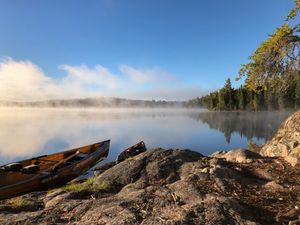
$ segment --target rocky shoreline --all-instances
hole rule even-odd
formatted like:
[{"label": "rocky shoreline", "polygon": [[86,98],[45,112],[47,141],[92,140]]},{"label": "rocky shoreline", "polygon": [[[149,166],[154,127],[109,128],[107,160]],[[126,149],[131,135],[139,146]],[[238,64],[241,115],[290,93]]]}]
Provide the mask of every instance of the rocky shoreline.
[{"label": "rocky shoreline", "polygon": [[[298,119],[299,112],[288,119],[279,130],[281,138],[275,135],[273,139],[262,148],[262,154],[255,153],[245,149],[239,149],[226,152],[217,152],[209,156],[188,150],[162,149],[154,149],[128,159],[107,170],[98,176],[81,184],[53,190],[46,192],[37,192],[0,202],[0,224],[122,224],[254,224],[300,224],[300,167],[298,163],[291,163],[287,157],[298,159],[293,150],[299,146],[295,144],[290,146],[290,141],[297,142],[297,136],[291,135],[300,129],[300,123]],[[278,142],[289,145],[287,152],[278,149]],[[271,146],[275,146],[272,151]]]}]

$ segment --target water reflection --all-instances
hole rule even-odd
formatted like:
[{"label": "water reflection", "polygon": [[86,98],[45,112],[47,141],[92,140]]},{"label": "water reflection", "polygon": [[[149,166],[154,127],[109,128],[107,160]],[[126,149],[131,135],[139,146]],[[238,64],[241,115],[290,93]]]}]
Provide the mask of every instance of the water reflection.
[{"label": "water reflection", "polygon": [[284,119],[285,120],[290,114],[291,116],[292,112],[287,111],[285,112],[205,112],[196,114],[192,114],[191,117],[197,120],[208,124],[210,128],[222,132],[227,143],[230,143],[232,134],[236,132],[242,137],[246,137],[248,140],[257,139],[262,141],[269,140],[273,135],[276,131]]},{"label": "water reflection", "polygon": [[190,110],[158,109],[87,109],[40,109],[0,108],[0,164],[6,163],[43,154],[47,154],[104,140],[111,139],[111,148],[109,160],[113,160],[121,150],[143,139],[149,148],[157,147],[170,148],[188,148],[208,154],[216,150],[243,147],[247,146],[247,140],[251,138],[269,138],[279,125],[282,120],[291,113],[269,113],[265,115],[252,113],[221,113]]}]

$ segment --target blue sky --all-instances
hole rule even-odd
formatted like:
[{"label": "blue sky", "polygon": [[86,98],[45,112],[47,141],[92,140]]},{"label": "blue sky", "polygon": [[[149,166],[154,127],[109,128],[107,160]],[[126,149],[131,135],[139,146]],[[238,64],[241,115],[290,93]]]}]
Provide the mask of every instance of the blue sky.
[{"label": "blue sky", "polygon": [[[87,1],[69,0],[53,0],[49,1],[31,0],[0,0],[0,56],[2,60],[0,66],[0,80],[6,80],[0,88],[10,93],[5,98],[18,100],[18,96],[25,95],[24,99],[19,100],[61,97],[57,95],[78,97],[71,93],[78,93],[82,96],[120,96],[133,98],[184,99],[197,96],[222,86],[227,77],[235,78],[242,63],[246,63],[248,57],[263,40],[283,23],[286,15],[293,6],[293,0],[221,0],[217,1],[205,0],[91,0]],[[28,88],[22,92],[12,89],[21,88],[28,81]]]}]

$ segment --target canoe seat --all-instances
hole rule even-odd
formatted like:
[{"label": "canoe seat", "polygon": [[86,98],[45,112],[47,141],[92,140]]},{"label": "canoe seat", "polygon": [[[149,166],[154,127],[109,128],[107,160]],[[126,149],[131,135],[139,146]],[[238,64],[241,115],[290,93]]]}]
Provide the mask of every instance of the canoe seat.
[{"label": "canoe seat", "polygon": [[41,168],[37,165],[32,164],[32,165],[27,166],[22,168],[21,172],[26,174],[30,174],[38,172],[40,169]]},{"label": "canoe seat", "polygon": [[7,165],[6,165],[3,167],[5,171],[8,171],[6,172],[10,171],[17,172],[15,171],[20,171],[22,167],[23,166],[19,163],[12,163]]},{"label": "canoe seat", "polygon": [[79,152],[77,153],[72,157],[70,158],[65,162],[70,163],[76,162],[80,161],[85,158],[88,157],[88,154],[83,153]]}]

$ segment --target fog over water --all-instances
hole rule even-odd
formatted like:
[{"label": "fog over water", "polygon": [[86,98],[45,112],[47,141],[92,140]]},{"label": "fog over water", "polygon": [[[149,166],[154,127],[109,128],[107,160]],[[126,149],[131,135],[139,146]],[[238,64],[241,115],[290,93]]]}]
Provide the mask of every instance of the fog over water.
[{"label": "fog over water", "polygon": [[293,112],[210,112],[198,109],[143,109],[139,108],[125,109],[67,109],[9,108],[1,107],[0,112],[0,164],[3,164],[44,154],[48,154],[105,140],[111,138],[111,144],[109,160],[114,160],[119,152],[143,139],[148,148],[160,147],[165,148],[187,148],[198,151],[206,155],[218,150],[227,150],[240,147],[247,147],[248,140],[252,139],[257,143],[261,144],[271,137],[284,119]]}]

